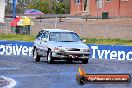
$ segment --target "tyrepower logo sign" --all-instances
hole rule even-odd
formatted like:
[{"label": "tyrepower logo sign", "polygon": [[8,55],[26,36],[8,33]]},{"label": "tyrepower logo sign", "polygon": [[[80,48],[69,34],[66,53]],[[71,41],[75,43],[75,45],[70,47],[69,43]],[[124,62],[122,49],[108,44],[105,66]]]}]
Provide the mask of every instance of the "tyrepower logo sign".
[{"label": "tyrepower logo sign", "polygon": [[103,45],[91,45],[89,46],[91,50],[91,58],[107,59],[111,59],[124,60],[132,60],[132,46],[117,46]]}]

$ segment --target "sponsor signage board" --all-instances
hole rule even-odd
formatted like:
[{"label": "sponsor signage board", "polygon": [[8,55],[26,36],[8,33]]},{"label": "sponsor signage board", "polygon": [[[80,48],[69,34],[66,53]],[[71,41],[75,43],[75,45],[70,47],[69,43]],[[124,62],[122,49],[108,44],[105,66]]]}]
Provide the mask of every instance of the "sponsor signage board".
[{"label": "sponsor signage board", "polygon": [[[112,59],[119,60],[132,60],[132,46],[128,46],[114,45],[102,45],[91,44],[87,45],[90,47],[90,56],[91,58],[104,59],[110,59],[114,60]],[[10,41],[0,41],[0,55],[23,55],[32,56],[33,42],[26,42]]]}]

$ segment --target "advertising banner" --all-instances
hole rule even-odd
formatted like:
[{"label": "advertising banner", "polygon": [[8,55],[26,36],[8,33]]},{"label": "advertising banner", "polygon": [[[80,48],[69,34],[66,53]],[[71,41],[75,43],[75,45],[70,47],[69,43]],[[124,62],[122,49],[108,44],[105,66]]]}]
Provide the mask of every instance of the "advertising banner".
[{"label": "advertising banner", "polygon": [[132,46],[128,46],[114,45],[99,45],[89,44],[91,45],[87,45],[89,46],[91,51],[90,50],[91,54],[91,58],[106,59],[110,59],[125,60],[132,60]]},{"label": "advertising banner", "polygon": [[32,52],[33,42],[25,42],[11,41],[0,41],[0,55],[26,55],[31,56],[32,54]]},{"label": "advertising banner", "polygon": [[[100,59],[110,59],[115,60],[113,59],[118,60],[132,60],[132,46],[128,46],[114,45],[102,45],[91,44],[87,45],[90,47],[90,56],[91,58]],[[23,55],[32,56],[33,42],[26,42],[10,41],[0,41],[0,55]]]}]

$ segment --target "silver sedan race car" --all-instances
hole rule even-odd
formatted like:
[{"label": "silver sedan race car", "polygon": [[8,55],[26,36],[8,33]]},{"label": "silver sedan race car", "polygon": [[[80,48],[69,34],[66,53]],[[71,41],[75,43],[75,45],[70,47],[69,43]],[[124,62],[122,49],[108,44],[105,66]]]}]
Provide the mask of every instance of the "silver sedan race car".
[{"label": "silver sedan race car", "polygon": [[81,40],[81,38],[74,32],[69,30],[53,29],[44,29],[40,31],[36,37],[35,41],[34,42],[33,53],[33,57],[37,63],[38,62],[39,62],[41,57],[47,57],[47,59],[48,63],[52,63],[56,60],[66,60],[70,62],[75,61],[82,61],[83,64],[87,64],[90,56],[90,51],[89,47],[86,44],[82,43],[86,40]]}]

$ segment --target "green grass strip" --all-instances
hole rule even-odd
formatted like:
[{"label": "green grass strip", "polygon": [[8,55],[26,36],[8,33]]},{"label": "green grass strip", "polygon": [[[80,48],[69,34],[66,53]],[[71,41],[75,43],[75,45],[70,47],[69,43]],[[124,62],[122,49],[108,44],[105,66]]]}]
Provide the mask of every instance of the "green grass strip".
[{"label": "green grass strip", "polygon": [[[99,44],[114,45],[127,45],[132,46],[132,40],[128,40],[114,39],[103,39],[89,38],[82,38],[86,40],[86,44]],[[6,34],[8,35],[4,34],[0,34],[0,40],[4,40],[15,41],[22,41],[33,42],[35,38],[35,35],[29,36],[31,35],[24,35],[16,34],[18,35],[14,34]]]}]

